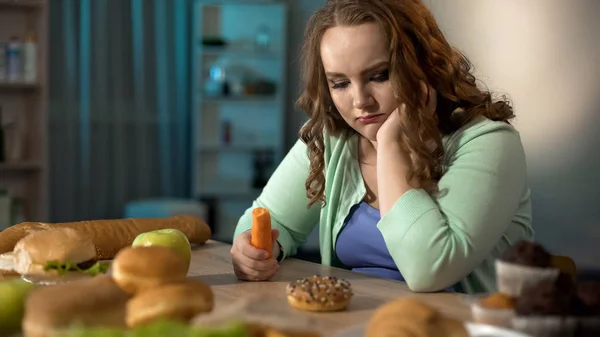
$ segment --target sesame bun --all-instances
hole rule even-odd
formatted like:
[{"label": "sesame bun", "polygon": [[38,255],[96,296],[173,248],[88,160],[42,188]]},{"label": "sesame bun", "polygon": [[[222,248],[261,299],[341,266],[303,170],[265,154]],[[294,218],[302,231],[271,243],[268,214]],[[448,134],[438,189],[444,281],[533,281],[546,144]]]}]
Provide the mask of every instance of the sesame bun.
[{"label": "sesame bun", "polygon": [[74,264],[78,264],[91,261],[96,261],[97,256],[95,247],[90,237],[73,229],[67,228],[61,229],[52,229],[31,233],[19,241],[15,246],[13,252],[14,264],[14,268],[16,272],[22,275],[34,275],[51,276],[58,275],[57,271],[53,269],[49,270],[43,270],[47,263],[53,261],[63,265],[68,261]]},{"label": "sesame bun", "polygon": [[187,323],[198,314],[212,311],[214,304],[214,295],[210,287],[201,281],[193,279],[187,279],[178,283],[174,283],[161,286],[140,293],[128,302],[127,307],[126,322],[129,327],[133,327],[150,323],[157,320],[164,319],[181,321]]},{"label": "sesame bun", "polygon": [[288,303],[293,307],[298,309],[310,311],[337,311],[344,310],[349,304],[353,294],[349,282],[345,280],[330,276],[322,276],[317,275],[298,280],[289,284],[286,289]]},{"label": "sesame bun", "polygon": [[74,324],[79,324],[84,326],[125,327],[125,306],[129,297],[106,274],[95,277],[52,286],[40,287],[34,290],[28,297],[25,304],[25,311],[22,326],[25,337],[43,337],[50,336]]},{"label": "sesame bun", "polygon": [[380,307],[372,316],[367,326],[365,337],[433,337],[442,336],[449,337],[468,337],[469,334],[462,322],[442,315],[436,310],[413,298],[403,298],[388,303]]},{"label": "sesame bun", "polygon": [[115,281],[122,289],[131,294],[135,294],[139,292],[165,284],[182,281],[187,276],[187,269],[182,258],[170,248],[159,246],[137,247],[129,247],[122,250],[117,254],[112,264],[112,275]]}]

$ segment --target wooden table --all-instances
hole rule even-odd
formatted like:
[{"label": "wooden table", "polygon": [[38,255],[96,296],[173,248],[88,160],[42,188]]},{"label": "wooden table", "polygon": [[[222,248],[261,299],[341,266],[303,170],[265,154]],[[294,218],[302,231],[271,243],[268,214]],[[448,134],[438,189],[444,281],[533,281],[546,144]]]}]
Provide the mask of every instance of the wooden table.
[{"label": "wooden table", "polygon": [[446,314],[465,321],[471,318],[469,309],[461,295],[448,293],[417,294],[410,291],[404,282],[376,278],[342,269],[335,268],[291,258],[283,261],[277,274],[272,280],[264,282],[252,282],[238,281],[233,272],[230,251],[231,245],[210,241],[207,244],[193,249],[191,264],[188,276],[197,278],[211,285],[215,294],[216,308],[226,306],[246,296],[264,295],[274,299],[282,305],[286,303],[285,287],[289,282],[316,274],[339,277],[347,280],[351,283],[354,294],[350,305],[346,311],[327,313],[312,313],[294,309],[294,314],[317,322],[321,330],[329,335],[352,326],[366,323],[376,308],[384,303],[399,297],[410,296],[415,296]]}]

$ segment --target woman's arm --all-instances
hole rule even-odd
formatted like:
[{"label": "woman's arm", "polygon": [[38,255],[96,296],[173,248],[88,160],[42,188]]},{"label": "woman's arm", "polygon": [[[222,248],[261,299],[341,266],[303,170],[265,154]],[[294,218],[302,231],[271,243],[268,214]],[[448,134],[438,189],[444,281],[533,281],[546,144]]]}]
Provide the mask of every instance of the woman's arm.
[{"label": "woman's arm", "polygon": [[509,124],[498,122],[485,122],[466,130],[458,139],[455,152],[450,154],[452,159],[439,183],[439,195],[435,200],[423,190],[410,188],[404,178],[405,172],[403,155],[392,147],[380,149],[385,152],[377,155],[388,161],[378,163],[379,196],[382,213],[382,218],[378,225],[393,259],[412,291],[438,291],[454,284],[463,278],[487,257],[501,238],[512,219],[519,205],[521,197],[526,188],[526,167],[524,151],[518,134]]},{"label": "woman's arm", "polygon": [[[298,140],[274,172],[261,194],[245,212],[239,220],[235,231],[234,238],[252,227],[252,208],[263,207],[270,211],[272,223],[272,228],[279,230],[280,234],[278,240],[285,255],[294,255],[297,249],[306,239],[314,227],[318,224],[321,206],[317,203],[307,208],[309,200],[306,195],[305,182],[308,176],[309,168],[309,162],[306,145],[302,141]],[[274,251],[275,258],[278,252]]]},{"label": "woman's arm", "polygon": [[381,217],[383,217],[391,210],[393,206],[400,197],[413,188],[406,178],[406,173],[410,167],[410,163],[400,143],[396,141],[388,142],[379,143],[377,147],[377,156],[378,198]]}]

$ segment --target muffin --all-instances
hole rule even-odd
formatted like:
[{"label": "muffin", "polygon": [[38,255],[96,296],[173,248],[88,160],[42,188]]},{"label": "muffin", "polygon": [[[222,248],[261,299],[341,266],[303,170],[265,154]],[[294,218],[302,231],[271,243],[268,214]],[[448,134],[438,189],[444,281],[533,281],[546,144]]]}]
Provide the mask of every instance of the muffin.
[{"label": "muffin", "polygon": [[544,281],[531,288],[517,300],[515,311],[516,315],[512,320],[513,328],[520,331],[534,336],[553,337],[563,337],[574,336],[577,326],[577,322],[576,313],[579,306],[577,299],[575,285],[571,276],[565,273],[560,273],[556,280],[552,281]]},{"label": "muffin", "polygon": [[594,281],[581,282],[577,287],[577,297],[581,302],[583,306],[583,314],[586,315],[600,316],[600,282]]},{"label": "muffin", "polygon": [[577,294],[576,298],[577,304],[577,314],[578,316],[576,336],[581,337],[596,336],[594,337],[600,336],[600,282],[587,281],[582,283],[577,286]]},{"label": "muffin", "polygon": [[516,299],[501,293],[494,293],[488,296],[472,302],[471,307],[472,316],[474,321],[480,323],[504,327],[511,327],[511,321],[515,314]]},{"label": "muffin", "polygon": [[553,267],[551,263],[552,259],[551,255],[539,244],[528,241],[519,241],[505,252],[496,262],[497,283],[499,292],[514,298],[518,297],[529,289],[544,281],[554,281],[560,272],[557,268]]}]

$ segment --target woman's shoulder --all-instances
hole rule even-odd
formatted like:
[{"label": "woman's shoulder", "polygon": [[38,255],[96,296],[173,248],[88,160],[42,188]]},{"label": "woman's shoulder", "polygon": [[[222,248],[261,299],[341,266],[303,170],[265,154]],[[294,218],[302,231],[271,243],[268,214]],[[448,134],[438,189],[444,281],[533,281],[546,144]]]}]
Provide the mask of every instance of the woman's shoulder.
[{"label": "woman's shoulder", "polygon": [[502,121],[494,121],[484,117],[480,117],[466,124],[462,127],[451,134],[444,137],[443,142],[446,160],[451,160],[463,153],[487,153],[487,156],[498,157],[498,159],[510,157],[515,159],[515,155],[524,161],[524,150],[519,132],[512,124]]},{"label": "woman's shoulder", "polygon": [[443,137],[445,145],[463,146],[473,142],[484,142],[513,141],[517,140],[520,144],[520,134],[512,124],[504,121],[494,121],[484,117],[479,117],[462,126],[462,127],[450,134]]}]

